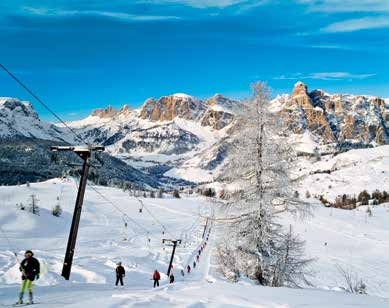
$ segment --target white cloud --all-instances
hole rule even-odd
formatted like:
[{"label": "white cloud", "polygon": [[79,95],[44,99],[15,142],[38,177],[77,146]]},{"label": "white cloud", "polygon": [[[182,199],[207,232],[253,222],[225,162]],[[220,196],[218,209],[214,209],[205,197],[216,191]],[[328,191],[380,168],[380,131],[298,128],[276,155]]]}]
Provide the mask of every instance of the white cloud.
[{"label": "white cloud", "polygon": [[345,12],[389,12],[389,0],[294,0],[298,3],[302,4],[307,5],[309,11],[324,12],[330,13]]},{"label": "white cloud", "polygon": [[361,30],[368,29],[380,28],[389,27],[389,17],[380,16],[382,17],[367,17],[355,19],[351,19],[343,21],[333,23],[321,29],[322,32],[326,32],[330,33],[337,32],[349,32]]},{"label": "white cloud", "polygon": [[318,73],[312,73],[305,75],[301,73],[299,73],[288,75],[283,75],[275,77],[272,79],[281,80],[289,80],[306,79],[327,80],[335,80],[356,79],[364,79],[369,78],[375,76],[375,74],[355,74],[347,72],[320,72]]},{"label": "white cloud", "polygon": [[189,6],[196,8],[211,8],[213,7],[218,8],[222,8],[242,3],[247,3],[252,1],[244,0],[152,0],[148,2],[150,2],[154,3],[173,4],[181,4]]},{"label": "white cloud", "polygon": [[152,15],[138,15],[119,12],[104,11],[92,10],[86,10],[82,11],[78,10],[65,10],[55,9],[41,8],[27,7],[23,7],[22,10],[28,14],[44,16],[60,16],[64,17],[69,16],[99,16],[118,20],[125,21],[149,21],[164,20],[168,20],[181,19],[176,16]]},{"label": "white cloud", "polygon": [[318,44],[316,45],[309,45],[310,48],[325,49],[333,49],[346,50],[351,48],[344,47],[346,46],[338,45],[328,45],[322,44]]}]

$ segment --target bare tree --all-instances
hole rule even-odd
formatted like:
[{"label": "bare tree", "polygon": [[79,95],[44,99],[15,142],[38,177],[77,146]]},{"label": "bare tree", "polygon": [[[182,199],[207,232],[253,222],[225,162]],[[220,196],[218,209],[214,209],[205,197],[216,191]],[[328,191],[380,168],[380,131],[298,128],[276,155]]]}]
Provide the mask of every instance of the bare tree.
[{"label": "bare tree", "polygon": [[[282,226],[276,222],[279,214],[284,212],[301,213],[306,213],[306,204],[294,197],[290,184],[290,167],[295,155],[287,141],[287,134],[280,117],[269,111],[268,105],[270,92],[263,82],[253,84],[253,97],[244,104],[242,113],[238,116],[231,160],[229,167],[229,180],[236,183],[240,186],[240,193],[236,195],[229,206],[236,214],[228,230],[229,243],[225,249],[235,256],[237,271],[264,285],[277,286],[286,284],[294,286],[305,279],[304,272],[309,260],[303,259],[303,250],[304,244],[293,235],[291,229],[287,232],[283,232]],[[297,266],[296,270],[291,268]]]},{"label": "bare tree", "polygon": [[366,285],[361,277],[360,279],[358,275],[354,270],[353,270],[349,267],[344,267],[338,264],[336,266],[338,271],[343,279],[345,283],[346,287],[345,286],[346,291],[351,292],[349,293],[363,294],[367,294],[366,289]]},{"label": "bare tree", "polygon": [[30,197],[29,206],[29,211],[34,214],[39,215],[39,210],[38,201],[39,201],[33,193]]},{"label": "bare tree", "polygon": [[307,266],[314,260],[312,259],[305,258],[304,252],[305,242],[299,239],[292,231],[292,225],[289,226],[289,231],[281,237],[281,241],[277,248],[278,251],[276,261],[272,266],[273,270],[271,285],[277,287],[286,285],[294,287],[300,287],[301,284],[310,285],[310,283],[307,278],[307,275],[312,274],[306,270]]}]

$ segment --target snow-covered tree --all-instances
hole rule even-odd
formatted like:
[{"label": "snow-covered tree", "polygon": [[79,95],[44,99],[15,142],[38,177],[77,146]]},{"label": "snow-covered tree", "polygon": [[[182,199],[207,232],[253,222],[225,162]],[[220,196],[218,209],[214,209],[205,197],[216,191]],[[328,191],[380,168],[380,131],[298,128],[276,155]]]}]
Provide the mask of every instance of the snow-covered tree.
[{"label": "snow-covered tree", "polygon": [[[296,274],[290,274],[289,256],[301,255],[300,250],[302,243],[298,245],[294,235],[283,231],[282,227],[277,221],[277,216],[284,212],[303,213],[307,210],[301,200],[295,199],[289,183],[290,173],[290,165],[294,158],[294,154],[287,141],[287,135],[281,119],[277,114],[270,112],[268,107],[270,91],[263,82],[253,84],[253,97],[246,102],[237,120],[231,160],[229,167],[229,179],[241,187],[241,192],[232,202],[229,207],[236,215],[231,219],[228,234],[230,241],[229,247],[219,251],[219,254],[226,251],[238,261],[234,269],[237,275],[243,274],[263,285],[272,285],[293,284],[291,280],[297,284],[297,274],[304,272],[304,268],[308,261],[298,263],[294,262],[299,268],[294,270]],[[285,259],[285,249],[290,249],[290,251]]]},{"label": "snow-covered tree", "polygon": [[176,198],[180,198],[180,195],[178,189],[175,189],[173,192],[173,197]]},{"label": "snow-covered tree", "polygon": [[289,231],[281,236],[281,240],[277,248],[277,256],[276,261],[271,265],[272,271],[272,277],[271,286],[277,287],[287,285],[287,286],[298,287],[302,284],[310,285],[310,284],[306,277],[310,273],[306,269],[308,265],[312,262],[312,259],[305,258],[304,254],[305,242],[299,239],[299,237],[292,232],[292,226],[289,226]]},{"label": "snow-covered tree", "polygon": [[61,216],[63,211],[59,203],[58,203],[53,207],[52,211],[52,215],[58,217],[60,217]]},{"label": "snow-covered tree", "polygon": [[34,214],[37,215],[39,215],[39,210],[38,201],[39,201],[33,193],[30,197],[29,204],[29,211]]}]

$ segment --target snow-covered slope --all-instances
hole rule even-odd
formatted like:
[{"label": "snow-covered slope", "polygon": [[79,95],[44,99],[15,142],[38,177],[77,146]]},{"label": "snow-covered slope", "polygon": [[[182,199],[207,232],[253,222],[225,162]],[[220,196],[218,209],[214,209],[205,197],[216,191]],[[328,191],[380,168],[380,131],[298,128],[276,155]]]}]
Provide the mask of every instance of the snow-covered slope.
[{"label": "snow-covered slope", "polygon": [[299,190],[303,196],[307,190],[313,195],[323,196],[329,200],[334,201],[337,196],[345,194],[352,196],[356,196],[365,189],[371,194],[377,189],[381,191],[388,190],[389,180],[389,145],[379,147],[364,149],[357,149],[336,155],[325,155],[320,158],[314,157],[310,159],[301,159],[299,163],[296,167],[294,177]]},{"label": "snow-covered slope", "polygon": [[[388,307],[389,286],[387,280],[389,266],[387,255],[389,228],[386,204],[373,208],[373,216],[366,219],[364,210],[357,211],[331,210],[316,204],[313,218],[302,221],[285,216],[284,224],[290,224],[307,242],[307,255],[317,259],[313,266],[312,288],[305,289],[270,288],[256,286],[247,280],[235,285],[224,280],[218,272],[215,245],[218,239],[218,224],[213,225],[207,247],[201,255],[200,261],[190,275],[181,276],[178,272],[192,262],[202,242],[204,220],[198,214],[211,215],[213,208],[218,216],[217,205],[195,196],[182,195],[183,199],[173,199],[167,195],[162,199],[142,199],[152,216],[145,209],[139,214],[139,202],[120,189],[95,187],[131,218],[125,217],[91,189],[87,188],[70,282],[65,282],[60,275],[77,187],[72,179],[66,180],[53,179],[47,182],[18,186],[0,187],[0,226],[10,239],[10,246],[2,233],[0,237],[0,303],[5,306],[14,302],[17,296],[20,273],[12,252],[22,253],[26,249],[32,249],[42,265],[43,272],[34,289],[37,307],[93,307],[145,306],[150,307],[351,307]],[[348,294],[341,289],[345,284],[336,268],[337,264],[350,267],[366,282],[369,296]],[[172,285],[168,285],[166,272],[172,247],[161,245],[163,237],[183,239],[183,243],[177,247],[173,270],[177,281]],[[40,216],[16,209],[15,203],[25,203],[32,193],[39,199]],[[114,290],[115,275],[114,268],[117,261],[122,261],[127,271],[124,289]],[[162,286],[152,290],[151,274],[156,268],[162,273]],[[51,208],[57,203],[57,196],[64,211],[62,217],[55,217],[50,214]]]}]

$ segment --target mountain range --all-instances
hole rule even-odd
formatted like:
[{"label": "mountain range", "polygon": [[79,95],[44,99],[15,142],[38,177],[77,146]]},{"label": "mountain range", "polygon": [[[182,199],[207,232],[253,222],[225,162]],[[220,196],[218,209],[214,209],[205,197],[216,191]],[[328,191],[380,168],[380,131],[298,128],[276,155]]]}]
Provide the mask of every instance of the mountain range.
[{"label": "mountain range", "polygon": [[[103,184],[128,182],[138,186],[153,188],[164,187],[169,189],[175,187],[215,181],[223,171],[223,166],[227,160],[237,116],[242,109],[243,102],[227,98],[219,94],[207,99],[202,100],[186,94],[178,93],[157,99],[151,98],[146,100],[139,109],[131,109],[127,104],[118,110],[110,106],[104,109],[96,109],[85,119],[65,123],[70,127],[84,140],[85,144],[97,144],[106,146],[105,158],[109,163],[96,172]],[[389,101],[378,97],[343,94],[330,94],[320,90],[309,91],[305,84],[297,82],[291,94],[279,95],[270,102],[269,107],[273,112],[279,113],[290,129],[292,142],[301,154],[310,155],[314,153],[336,153],[354,148],[378,146],[389,143],[388,118],[388,109]],[[62,124],[48,123],[41,120],[30,103],[11,98],[0,98],[0,171],[0,183],[11,184],[18,182],[38,180],[55,176],[64,172],[64,167],[57,167],[50,162],[49,144],[76,144],[77,140],[70,130]],[[69,155],[68,160],[76,160]]]}]

